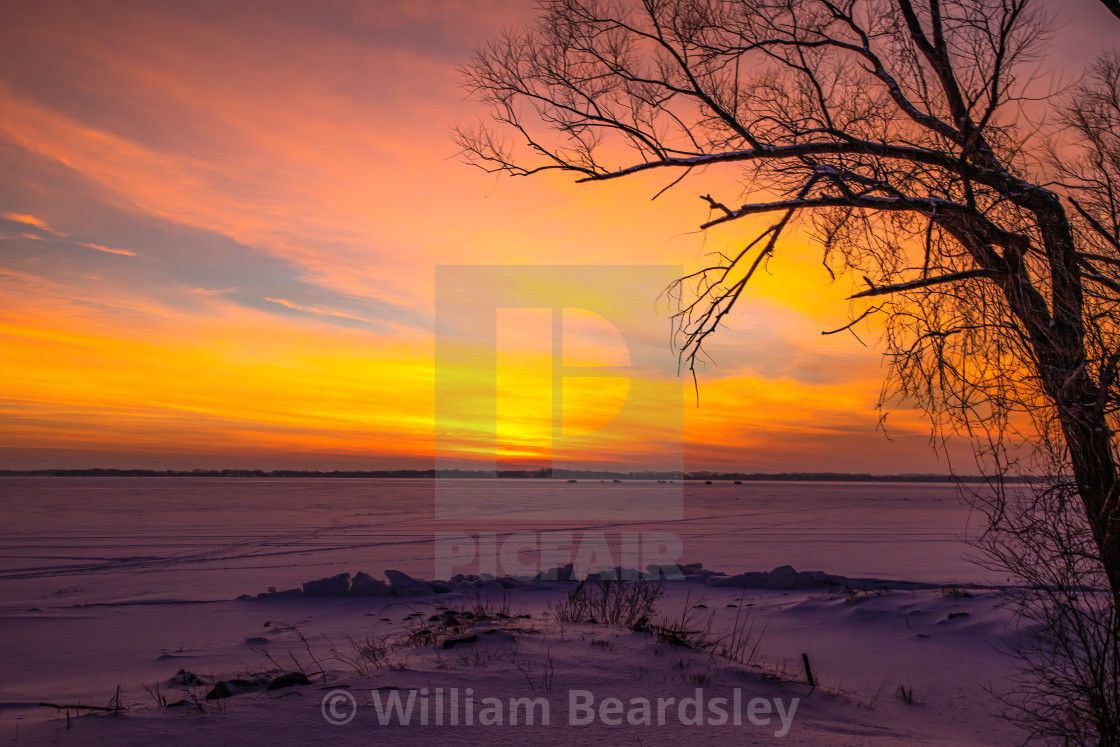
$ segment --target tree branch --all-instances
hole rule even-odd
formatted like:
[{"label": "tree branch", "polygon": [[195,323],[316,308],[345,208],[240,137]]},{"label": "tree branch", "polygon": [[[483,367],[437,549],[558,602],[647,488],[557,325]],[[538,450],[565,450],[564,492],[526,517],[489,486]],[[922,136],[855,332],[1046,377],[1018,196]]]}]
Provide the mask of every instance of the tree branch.
[{"label": "tree branch", "polygon": [[991,270],[983,269],[974,269],[955,273],[952,273],[900,283],[882,286],[873,286],[867,290],[855,294],[849,297],[849,300],[867,297],[883,295],[941,284],[950,283],[972,278],[985,277],[996,277],[997,273]]}]

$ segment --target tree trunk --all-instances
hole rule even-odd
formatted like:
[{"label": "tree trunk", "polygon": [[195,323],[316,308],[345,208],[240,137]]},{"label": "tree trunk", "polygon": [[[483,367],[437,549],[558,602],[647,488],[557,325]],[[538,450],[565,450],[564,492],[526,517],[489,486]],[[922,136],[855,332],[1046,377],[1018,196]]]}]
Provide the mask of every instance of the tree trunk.
[{"label": "tree trunk", "polygon": [[1015,262],[1016,278],[1005,287],[1009,302],[1029,332],[1046,393],[1055,406],[1077,487],[1102,565],[1112,592],[1115,609],[1120,613],[1120,501],[1117,467],[1113,452],[1113,433],[1106,420],[1104,404],[1105,394],[1087,369],[1084,323],[1084,298],[1077,250],[1070,224],[1058,197],[1047,190],[1039,190],[1029,198],[1039,224],[1051,275],[1051,310],[1046,312],[1045,303],[1027,278],[1022,264]]},{"label": "tree trunk", "polygon": [[[1118,492],[1117,469],[1113,454],[1111,433],[1098,401],[1099,393],[1084,390],[1080,395],[1072,397],[1065,403],[1059,403],[1059,419],[1068,450],[1076,483],[1104,570],[1108,578],[1117,610],[1120,610],[1120,496]],[[1091,385],[1089,377],[1082,373],[1073,377]]]}]

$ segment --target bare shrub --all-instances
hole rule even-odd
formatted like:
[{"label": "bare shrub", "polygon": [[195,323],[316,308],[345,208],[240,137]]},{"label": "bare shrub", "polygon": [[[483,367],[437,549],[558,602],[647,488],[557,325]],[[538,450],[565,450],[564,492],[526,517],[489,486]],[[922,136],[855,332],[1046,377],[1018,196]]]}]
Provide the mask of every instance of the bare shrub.
[{"label": "bare shrub", "polygon": [[655,603],[662,593],[661,584],[642,580],[605,580],[595,583],[583,580],[562,601],[549,603],[548,609],[553,618],[562,622],[593,622],[612,625],[639,626],[648,622],[654,613]]}]

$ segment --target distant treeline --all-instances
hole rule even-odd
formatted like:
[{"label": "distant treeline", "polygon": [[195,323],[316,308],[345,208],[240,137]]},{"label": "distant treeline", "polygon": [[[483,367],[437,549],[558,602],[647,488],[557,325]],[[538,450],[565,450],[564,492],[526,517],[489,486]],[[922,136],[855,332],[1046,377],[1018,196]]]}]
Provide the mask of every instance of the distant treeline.
[{"label": "distant treeline", "polygon": [[239,477],[262,478],[395,478],[418,479],[451,478],[460,479],[603,479],[715,481],[894,482],[984,482],[985,478],[978,476],[956,476],[937,474],[876,475],[864,473],[802,472],[783,473],[657,472],[617,472],[553,469],[488,471],[480,470],[352,470],[346,471],[270,470],[230,469],[214,470],[199,469],[187,470],[111,469],[78,469],[0,470],[0,476],[101,477]]}]

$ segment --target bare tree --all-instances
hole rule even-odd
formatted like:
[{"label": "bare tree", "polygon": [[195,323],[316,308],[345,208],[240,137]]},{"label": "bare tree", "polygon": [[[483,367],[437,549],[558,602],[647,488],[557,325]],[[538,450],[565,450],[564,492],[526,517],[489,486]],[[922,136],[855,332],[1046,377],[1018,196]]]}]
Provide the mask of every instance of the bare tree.
[{"label": "bare tree", "polygon": [[1023,430],[1015,417],[1029,415],[1033,431],[1062,445],[1114,596],[1120,602],[1120,499],[1113,445],[1117,386],[1116,302],[1120,295],[1120,249],[1088,205],[1039,182],[1040,164],[1028,144],[1036,134],[1021,114],[1030,83],[1019,72],[1046,40],[1044,21],[1029,0],[863,0],[547,0],[536,28],[507,35],[479,50],[466,72],[472,90],[489,105],[498,128],[460,128],[459,140],[476,165],[521,176],[552,170],[574,172],[582,182],[613,179],[656,169],[681,173],[723,165],[740,170],[753,201],[744,203],[703,195],[710,212],[704,228],[767,213],[778,217],[742,249],[681,280],[679,326],[683,360],[693,366],[703,343],[732,309],[752,277],[793,225],[805,225],[823,247],[825,266],[862,275],[868,287],[852,298],[877,300],[867,312],[884,315],[893,388],[921,403],[938,423],[973,434]]},{"label": "bare tree", "polygon": [[[799,228],[818,240],[826,268],[863,277],[867,288],[855,294],[847,331],[870,314],[881,315],[890,367],[884,390],[920,403],[938,432],[970,435],[994,490],[985,496],[996,554],[1018,546],[1018,570],[1030,575],[1029,526],[1058,527],[1054,553],[1077,560],[1063,578],[1068,590],[1098,574],[1110,611],[1104,632],[1115,639],[1120,597],[1120,491],[1115,450],[1120,386],[1120,143],[1120,62],[1103,60],[1062,110],[1023,69],[1041,56],[1049,28],[1040,2],[1029,0],[544,0],[536,27],[507,34],[481,48],[464,72],[473,93],[490,106],[491,122],[458,129],[458,140],[472,164],[522,177],[553,169],[573,173],[583,182],[622,178],[644,172],[667,172],[667,190],[691,174],[730,168],[745,186],[741,195],[701,196],[710,213],[702,228],[740,221],[759,230],[742,248],[687,276],[673,289],[682,362],[693,371],[702,348],[788,233]],[[1032,461],[1055,482],[1010,502],[1004,477]],[[1058,113],[1064,129],[1048,147],[1036,125],[1047,111]],[[1073,513],[1050,502],[1056,495],[1076,501]],[[1114,0],[1101,1],[1120,17]]]},{"label": "bare tree", "polygon": [[[998,572],[1011,572],[1021,584],[1004,589],[1019,613],[1019,634],[1008,649],[1017,664],[1013,690],[997,694],[1011,709],[1006,713],[1036,738],[1068,744],[1119,744],[1120,740],[1120,611],[1114,604],[1076,482],[1055,480],[1024,485],[995,483],[989,491],[971,491],[971,502],[988,512],[990,528],[976,543],[982,564]],[[1061,112],[1060,121],[1072,143],[1048,153],[1048,162],[1076,216],[1073,222],[1083,256],[1095,262],[1114,263],[1120,235],[1120,56],[1106,56],[1093,66]],[[1058,475],[1068,470],[1065,446],[1060,438],[1038,439],[1033,454],[1041,474]],[[1100,335],[1100,320],[1086,326],[1089,338]],[[1102,397],[1115,398],[1112,383],[1102,382]],[[1090,344],[1100,349],[1108,344],[1107,336]],[[1115,401],[1104,404],[1107,412],[1115,410]]]}]

